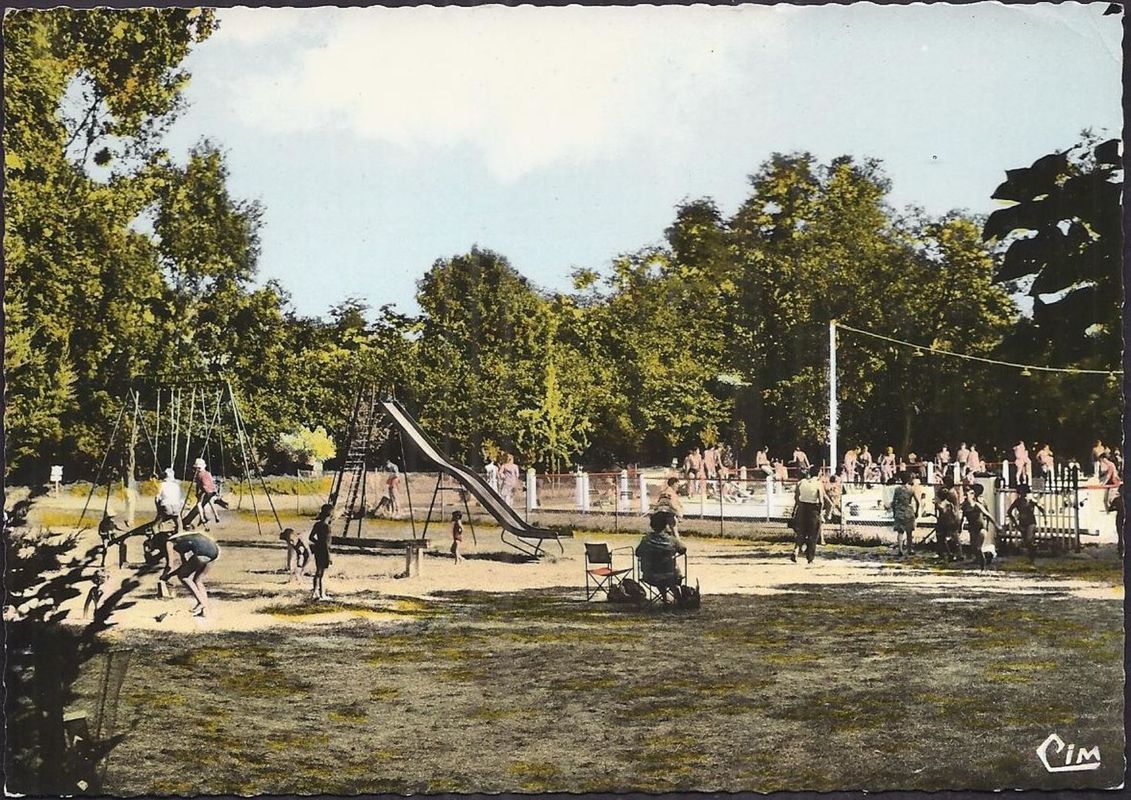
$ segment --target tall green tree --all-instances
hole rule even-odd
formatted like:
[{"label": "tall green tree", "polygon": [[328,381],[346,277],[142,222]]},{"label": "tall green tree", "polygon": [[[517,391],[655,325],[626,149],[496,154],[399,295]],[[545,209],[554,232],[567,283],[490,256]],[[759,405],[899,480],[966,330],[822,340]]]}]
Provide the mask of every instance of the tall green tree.
[{"label": "tall green tree", "polygon": [[93,10],[53,9],[9,13],[5,18],[5,186],[6,330],[19,332],[6,344],[7,386],[6,429],[9,467],[30,469],[74,452],[93,459],[95,432],[107,429],[114,402],[129,371],[144,365],[156,334],[149,322],[160,307],[160,276],[151,242],[129,226],[153,200],[153,170],[159,159],[159,136],[176,115],[187,75],[179,66],[191,47],[212,33],[213,13],[197,9]]},{"label": "tall green tree", "polygon": [[1015,336],[1030,339],[1050,358],[1062,363],[1108,368],[1117,364],[1122,345],[1120,308],[1121,288],[1121,216],[1122,166],[1117,138],[1098,143],[1090,134],[1077,146],[1040,157],[1030,167],[1008,170],[1006,179],[991,196],[1011,204],[989,215],[984,228],[985,239],[1003,244],[1004,254],[995,280],[1024,291],[1032,301],[1032,320],[1017,329]]},{"label": "tall green tree", "polygon": [[519,414],[542,389],[540,321],[546,300],[501,255],[475,246],[469,253],[437,261],[418,283],[417,299],[422,311],[417,380],[421,421],[456,456],[478,461],[485,441],[491,441],[514,452],[521,423]]}]

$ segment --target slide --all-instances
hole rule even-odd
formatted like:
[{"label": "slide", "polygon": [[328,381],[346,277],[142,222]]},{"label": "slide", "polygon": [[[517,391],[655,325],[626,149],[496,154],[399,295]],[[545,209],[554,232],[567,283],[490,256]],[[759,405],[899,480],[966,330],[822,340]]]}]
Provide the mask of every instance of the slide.
[{"label": "slide", "polygon": [[423,455],[443,472],[449,475],[472,494],[489,514],[500,524],[505,531],[523,539],[559,539],[573,534],[530,526],[481,476],[465,467],[450,460],[445,456],[398,401],[380,401],[383,409],[399,430],[413,442]]}]

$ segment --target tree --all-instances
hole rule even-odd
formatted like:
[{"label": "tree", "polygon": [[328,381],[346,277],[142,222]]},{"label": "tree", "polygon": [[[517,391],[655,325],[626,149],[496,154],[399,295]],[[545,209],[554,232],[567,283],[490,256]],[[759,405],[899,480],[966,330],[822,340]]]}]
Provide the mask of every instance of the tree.
[{"label": "tree", "polygon": [[477,461],[486,439],[513,451],[521,424],[519,413],[539,393],[541,382],[540,323],[545,300],[501,255],[476,247],[467,254],[437,261],[418,283],[417,299],[422,311],[417,381],[421,423],[450,449],[452,455]]},{"label": "tree", "polygon": [[5,19],[5,186],[6,330],[25,332],[6,344],[8,464],[24,472],[75,450],[92,460],[94,430],[105,430],[112,402],[130,371],[147,363],[147,349],[155,340],[162,283],[148,239],[129,225],[153,200],[152,171],[159,158],[158,137],[176,115],[187,74],[177,67],[194,44],[208,37],[214,28],[213,12],[196,9],[92,10],[53,9],[9,13]]},{"label": "tree", "polygon": [[1075,147],[1038,158],[1030,167],[1008,170],[1006,179],[991,196],[1012,204],[991,214],[983,230],[986,241],[1002,243],[1005,252],[994,280],[1023,290],[1033,302],[1031,321],[1018,329],[1015,336],[1033,339],[1046,357],[1064,364],[1110,368],[1117,364],[1122,345],[1120,308],[1121,288],[1121,208],[1122,170],[1118,139],[1099,142],[1089,134]]},{"label": "tree", "polygon": [[[1103,370],[1116,368],[1122,351],[1121,284],[1122,251],[1121,208],[1122,172],[1118,139],[1101,141],[1086,131],[1082,141],[1069,149],[1040,157],[1029,167],[1009,170],[992,197],[1012,204],[991,214],[983,230],[984,237],[1004,251],[994,279],[1011,291],[1023,291],[1032,302],[1032,313],[1020,319],[1003,343],[1000,354],[1004,359],[1053,366]],[[1079,450],[1095,437],[1118,438],[1121,411],[1119,387],[1114,375],[1109,378],[1040,372],[1013,384],[1007,398],[1012,438],[1030,431],[1055,431],[1060,441]]]},{"label": "tree", "polygon": [[335,458],[336,450],[333,440],[329,436],[324,428],[320,426],[312,430],[301,425],[294,432],[285,434],[279,437],[278,443],[281,450],[295,462],[303,464],[311,464]]}]

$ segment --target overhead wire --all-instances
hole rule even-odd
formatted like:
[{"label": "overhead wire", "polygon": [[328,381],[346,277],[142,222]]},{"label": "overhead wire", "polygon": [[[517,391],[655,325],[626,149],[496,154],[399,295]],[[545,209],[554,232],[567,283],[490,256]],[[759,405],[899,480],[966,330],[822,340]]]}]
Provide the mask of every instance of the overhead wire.
[{"label": "overhead wire", "polygon": [[836,328],[845,330],[908,347],[921,351],[995,365],[1025,370],[1067,374],[1094,374],[1112,377],[1123,374],[1122,370],[1105,370],[1068,367],[1052,367],[1048,366],[1018,363],[951,351],[922,344],[911,342],[853,327],[838,321],[835,324]]}]

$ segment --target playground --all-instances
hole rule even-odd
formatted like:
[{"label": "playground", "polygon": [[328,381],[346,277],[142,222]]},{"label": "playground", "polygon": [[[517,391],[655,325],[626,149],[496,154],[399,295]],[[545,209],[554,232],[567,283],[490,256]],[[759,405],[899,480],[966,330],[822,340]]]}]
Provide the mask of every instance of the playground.
[{"label": "playground", "polygon": [[[224,552],[209,580],[214,609],[206,619],[190,616],[187,591],[159,600],[155,571],[111,567],[112,581],[140,573],[140,583],[108,636],[132,655],[117,697],[117,732],[128,734],[107,760],[104,790],[113,794],[293,793],[800,789],[1061,786],[1069,782],[1043,769],[1034,751],[1051,731],[1100,747],[1104,765],[1082,779],[1090,786],[1111,786],[1122,772],[1122,578],[1114,547],[1103,545],[1040,560],[1034,570],[1020,557],[1003,559],[991,573],[922,556],[896,561],[887,547],[828,542],[812,566],[790,563],[783,531],[749,530],[727,538],[687,535],[690,579],[703,585],[703,608],[688,613],[584,600],[584,542],[600,539],[615,547],[635,545],[640,535],[582,530],[538,561],[503,545],[498,527],[480,523],[460,565],[449,559],[446,540],[431,537],[417,573],[401,579],[406,558],[394,549],[374,553],[336,545],[326,580],[330,601],[310,602],[308,580],[290,581],[282,543],[261,535],[251,515],[233,512],[210,531]],[[74,495],[38,502],[28,524],[76,514]],[[413,538],[408,521],[367,521],[367,535],[393,541]],[[94,707],[103,688],[95,662],[79,684],[78,706]],[[141,558],[133,539],[130,565]]]}]

